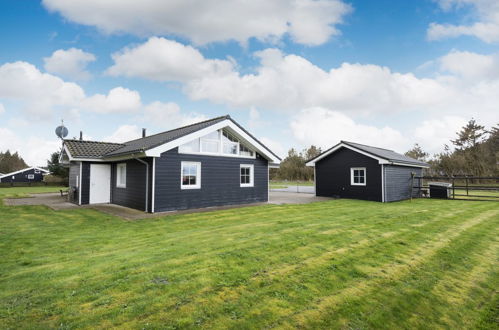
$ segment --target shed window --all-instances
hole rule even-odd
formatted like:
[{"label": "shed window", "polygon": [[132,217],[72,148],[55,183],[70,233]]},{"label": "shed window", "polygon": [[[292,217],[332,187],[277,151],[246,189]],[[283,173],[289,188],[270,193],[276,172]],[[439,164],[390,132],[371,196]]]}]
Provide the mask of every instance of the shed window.
[{"label": "shed window", "polygon": [[201,189],[201,163],[197,162],[181,162],[181,189]]},{"label": "shed window", "polygon": [[351,185],[355,185],[364,186],[366,185],[366,168],[361,168],[355,167],[357,168],[351,168]]},{"label": "shed window", "polygon": [[254,167],[255,166],[251,165],[242,164],[240,167],[240,186],[243,187],[253,187],[254,185]]},{"label": "shed window", "polygon": [[28,174],[27,178],[28,176],[28,179],[33,180],[34,178],[34,174]]},{"label": "shed window", "polygon": [[126,163],[121,163],[117,165],[116,185],[119,188],[126,188]]},{"label": "shed window", "polygon": [[35,170],[34,173],[36,174],[40,174],[40,170]]}]

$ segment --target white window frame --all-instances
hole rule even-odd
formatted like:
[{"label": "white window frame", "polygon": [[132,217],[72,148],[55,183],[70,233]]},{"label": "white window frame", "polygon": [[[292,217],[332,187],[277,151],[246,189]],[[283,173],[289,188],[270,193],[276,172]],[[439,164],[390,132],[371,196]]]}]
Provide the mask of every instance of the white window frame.
[{"label": "white window frame", "polygon": [[[181,162],[180,177],[180,187],[182,190],[187,189],[200,189],[201,187],[201,162],[183,161]],[[183,185],[183,174],[184,166],[193,166],[191,165],[196,165],[196,184],[194,185]]]},{"label": "white window frame", "polygon": [[[126,188],[126,172],[127,168],[126,167],[126,163],[118,163],[116,167],[116,187],[119,188]],[[125,172],[124,177],[124,182],[121,182],[121,172],[123,171]]]},{"label": "white window frame", "polygon": [[[241,164],[240,167],[239,173],[239,177],[240,187],[254,187],[254,165],[252,164]],[[250,168],[250,183],[241,183],[241,169],[244,168]]]},{"label": "white window frame", "polygon": [[27,177],[29,180],[34,180],[35,179],[35,175],[33,174],[28,174]]},{"label": "white window frame", "polygon": [[[354,186],[366,186],[367,180],[367,172],[365,167],[352,167],[351,169],[350,167],[351,177],[351,185]],[[354,171],[357,170],[362,170],[364,173],[364,183],[355,183],[354,180]]]},{"label": "white window frame", "polygon": [[35,170],[34,173],[36,174],[40,174],[40,170]]}]

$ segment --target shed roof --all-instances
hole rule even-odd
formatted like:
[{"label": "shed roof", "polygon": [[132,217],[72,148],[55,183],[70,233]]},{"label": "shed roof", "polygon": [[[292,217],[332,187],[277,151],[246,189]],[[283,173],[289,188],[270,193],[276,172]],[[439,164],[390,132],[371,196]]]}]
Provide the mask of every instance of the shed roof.
[{"label": "shed roof", "polygon": [[14,175],[18,173],[21,173],[26,171],[31,170],[33,169],[38,170],[45,173],[49,173],[49,171],[38,167],[29,167],[20,170],[5,174],[1,174],[0,177],[0,179],[6,177],[10,177],[8,176]]},{"label": "shed roof", "polygon": [[345,141],[341,141],[341,142],[317,156],[307,161],[307,165],[311,165],[342,147],[346,147],[350,149],[355,151],[364,153],[371,157],[383,160],[390,163],[394,163],[403,165],[419,167],[429,167],[429,164],[424,162],[407,156],[396,152],[392,150],[371,146],[353,142]]}]

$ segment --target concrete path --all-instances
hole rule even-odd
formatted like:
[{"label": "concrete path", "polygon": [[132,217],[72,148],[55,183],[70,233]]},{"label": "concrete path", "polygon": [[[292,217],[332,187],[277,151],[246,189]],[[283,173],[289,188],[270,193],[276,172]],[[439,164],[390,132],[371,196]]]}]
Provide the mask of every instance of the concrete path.
[{"label": "concrete path", "polygon": [[[213,207],[198,209],[181,210],[168,212],[148,213],[138,210],[113,204],[96,204],[79,206],[75,204],[67,202],[66,196],[61,197],[59,193],[46,193],[44,194],[33,194],[29,197],[23,198],[8,198],[4,199],[5,205],[13,206],[20,205],[44,205],[55,210],[60,210],[80,208],[88,208],[93,209],[115,216],[123,218],[127,220],[132,220],[173,215],[205,212],[263,205],[267,205],[269,203],[258,203]],[[330,200],[330,198],[322,197],[317,197],[313,194],[305,193],[281,192],[271,191],[269,204],[303,204],[321,201]]]}]

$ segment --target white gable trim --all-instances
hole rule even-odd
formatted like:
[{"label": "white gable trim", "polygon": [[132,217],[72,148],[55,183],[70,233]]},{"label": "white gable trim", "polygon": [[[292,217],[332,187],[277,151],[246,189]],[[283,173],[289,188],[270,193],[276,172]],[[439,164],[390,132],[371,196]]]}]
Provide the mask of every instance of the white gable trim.
[{"label": "white gable trim", "polygon": [[364,155],[371,158],[378,160],[379,165],[380,164],[390,164],[390,162],[385,159],[378,157],[351,146],[348,145],[344,143],[339,143],[328,151],[325,152],[321,155],[311,161],[306,163],[307,166],[315,166],[315,163],[320,160],[333,153],[342,147],[349,149]]},{"label": "white gable trim", "polygon": [[30,167],[28,168],[27,168],[13,172],[5,174],[1,176],[0,175],[0,179],[3,178],[10,176],[27,171],[33,169],[38,170],[47,174],[50,172],[46,170],[41,168],[35,167]]},{"label": "white gable trim", "polygon": [[167,151],[206,135],[214,131],[228,127],[240,138],[248,143],[258,152],[264,156],[273,163],[279,164],[280,160],[270,152],[267,149],[230,120],[227,119],[207,127],[187,135],[166,143],[154,148],[150,149],[145,152],[145,155],[149,157],[160,157],[161,154]]}]

